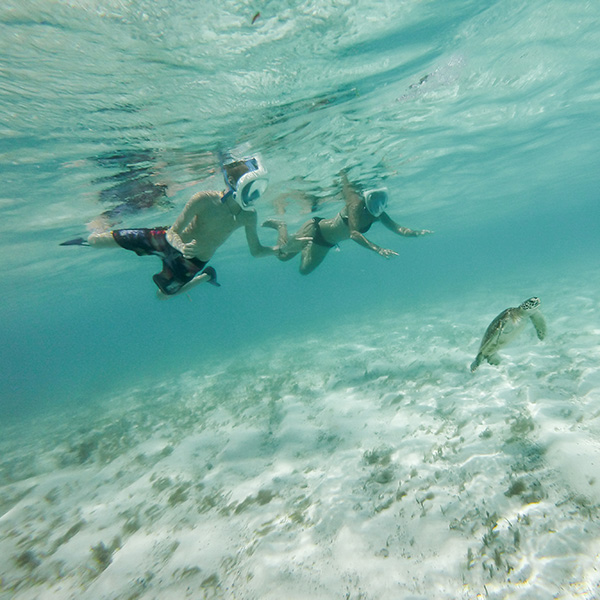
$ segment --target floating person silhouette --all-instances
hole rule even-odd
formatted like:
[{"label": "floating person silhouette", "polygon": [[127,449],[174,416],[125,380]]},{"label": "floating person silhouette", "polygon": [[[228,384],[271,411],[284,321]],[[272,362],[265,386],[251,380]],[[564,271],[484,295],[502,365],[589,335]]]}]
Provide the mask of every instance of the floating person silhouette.
[{"label": "floating person silhouette", "polygon": [[171,186],[161,179],[158,166],[160,162],[152,151],[146,150],[123,150],[101,155],[95,158],[98,165],[119,170],[115,173],[95,179],[94,184],[111,184],[100,191],[98,198],[101,203],[114,205],[96,217],[88,224],[88,228],[93,231],[105,231],[120,223],[128,216],[153,208],[173,208],[173,203],[169,198],[174,192]]},{"label": "floating person silhouette", "polygon": [[530,319],[539,339],[543,340],[547,331],[545,319],[539,310],[541,302],[538,297],[532,297],[525,301],[518,307],[507,308],[492,320],[485,332],[477,355],[470,367],[471,372],[475,371],[484,360],[493,365],[499,364],[500,358],[496,352],[516,338],[524,328]]},{"label": "floating person silhouette", "polygon": [[261,245],[257,232],[257,214],[252,204],[264,193],[268,181],[266,171],[257,156],[240,160],[230,159],[222,168],[227,188],[224,192],[204,191],[196,193],[187,203],[179,216],[171,227],[131,229],[120,229],[92,234],[86,239],[80,237],[60,244],[65,245],[93,246],[99,248],[119,247],[133,251],[140,256],[155,255],[162,259],[163,271],[154,275],[153,280],[164,298],[188,291],[198,283],[209,282],[217,285],[215,269],[206,266],[217,250],[237,228],[244,227],[248,246],[252,256],[259,257],[275,254],[276,248]]},{"label": "floating person silhouette", "polygon": [[328,219],[315,217],[304,223],[296,233],[289,238],[286,223],[276,219],[266,220],[261,226],[278,230],[278,245],[275,252],[280,261],[288,261],[301,252],[300,274],[307,275],[320,265],[331,248],[335,247],[344,240],[351,239],[368,250],[373,251],[386,258],[399,254],[391,249],[382,248],[364,237],[374,223],[380,222],[388,229],[399,235],[413,237],[433,233],[428,230],[412,230],[396,223],[385,211],[388,201],[388,194],[385,188],[369,190],[362,193],[348,180],[346,173],[342,173],[342,189],[345,205],[335,217]]}]

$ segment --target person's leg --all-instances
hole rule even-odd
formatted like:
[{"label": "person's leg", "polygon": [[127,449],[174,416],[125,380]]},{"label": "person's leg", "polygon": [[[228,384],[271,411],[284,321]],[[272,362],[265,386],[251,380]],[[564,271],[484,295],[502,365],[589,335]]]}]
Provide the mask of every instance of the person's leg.
[{"label": "person's leg", "polygon": [[299,270],[302,275],[308,275],[318,267],[322,263],[330,248],[316,244],[311,241],[303,247],[301,262]]},{"label": "person's leg", "polygon": [[97,233],[93,233],[89,235],[88,240],[89,245],[97,248],[101,248],[118,247],[119,245],[114,238],[111,230],[107,232]]},{"label": "person's leg", "polygon": [[100,233],[96,232],[89,235],[87,239],[82,237],[75,238],[61,243],[58,245],[65,246],[91,246],[99,248],[108,247],[116,247],[119,245],[114,238],[111,231]]},{"label": "person's leg", "polygon": [[270,219],[263,223],[263,226],[272,228],[278,230],[278,241],[279,251],[276,255],[280,261],[287,261],[295,257],[306,246],[307,242],[311,240],[314,233],[314,222],[311,220],[301,226],[298,232],[289,239],[288,234],[287,225],[282,220]]},{"label": "person's leg", "polygon": [[288,243],[288,231],[286,223],[282,220],[278,219],[268,219],[262,223],[262,227],[272,228],[278,231],[278,238],[277,245],[281,247]]}]

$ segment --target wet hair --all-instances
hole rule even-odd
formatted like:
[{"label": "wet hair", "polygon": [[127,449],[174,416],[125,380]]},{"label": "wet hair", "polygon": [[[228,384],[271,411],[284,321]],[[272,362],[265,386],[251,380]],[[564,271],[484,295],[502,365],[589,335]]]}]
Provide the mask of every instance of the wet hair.
[{"label": "wet hair", "polygon": [[250,171],[250,170],[245,161],[236,161],[223,166],[223,168],[226,174],[229,185],[233,188],[235,188],[239,180],[242,176]]}]

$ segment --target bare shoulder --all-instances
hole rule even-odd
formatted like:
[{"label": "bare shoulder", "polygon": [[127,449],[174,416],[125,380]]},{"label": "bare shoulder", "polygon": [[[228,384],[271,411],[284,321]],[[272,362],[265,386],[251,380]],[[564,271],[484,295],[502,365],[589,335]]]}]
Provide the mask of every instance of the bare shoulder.
[{"label": "bare shoulder", "polygon": [[346,207],[350,210],[354,210],[361,209],[364,203],[363,198],[354,187],[353,187],[345,191],[344,195],[344,199]]},{"label": "bare shoulder", "polygon": [[198,214],[208,209],[209,210],[215,206],[220,204],[221,194],[215,191],[200,191],[193,195],[186,204],[186,209],[191,210]]},{"label": "bare shoulder", "polygon": [[219,203],[221,199],[221,194],[216,191],[199,191],[191,197],[188,203],[202,204],[204,203],[208,204]]},{"label": "bare shoulder", "polygon": [[351,222],[355,222],[359,221],[364,211],[364,203],[359,199],[353,198],[355,199],[347,200],[345,205],[340,213],[346,212],[342,216],[342,218],[347,217],[349,218]]}]

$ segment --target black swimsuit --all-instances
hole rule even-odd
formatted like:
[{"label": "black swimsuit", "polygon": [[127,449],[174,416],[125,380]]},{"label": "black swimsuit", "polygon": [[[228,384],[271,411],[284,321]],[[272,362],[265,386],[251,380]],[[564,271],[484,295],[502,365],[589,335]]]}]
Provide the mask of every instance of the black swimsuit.
[{"label": "black swimsuit", "polygon": [[[313,219],[314,231],[313,229],[312,239],[313,243],[323,247],[330,248],[337,246],[337,244],[331,243],[327,241],[323,235],[319,224],[322,218],[318,217],[314,217]],[[358,231],[363,234],[369,231],[372,224],[372,222],[363,228]],[[348,228],[348,216],[340,216],[343,222]]]},{"label": "black swimsuit", "polygon": [[194,258],[190,259],[185,258],[181,253],[170,245],[166,238],[166,228],[121,229],[112,231],[113,237],[118,244],[125,249],[133,251],[139,256],[154,255],[162,259],[163,270],[153,276],[153,281],[166,296],[176,294],[182,287],[188,283],[199,273],[203,271],[207,263]]},{"label": "black swimsuit", "polygon": [[337,245],[329,242],[325,239],[321,231],[319,223],[323,219],[319,217],[314,217],[313,220],[314,229],[312,237],[312,242],[320,246],[328,248],[332,248]]},{"label": "black swimsuit", "polygon": [[[370,222],[365,228],[357,230],[362,234],[368,232],[373,223],[374,222]],[[341,217],[343,222],[349,227],[348,220],[348,216],[346,215]]]}]

